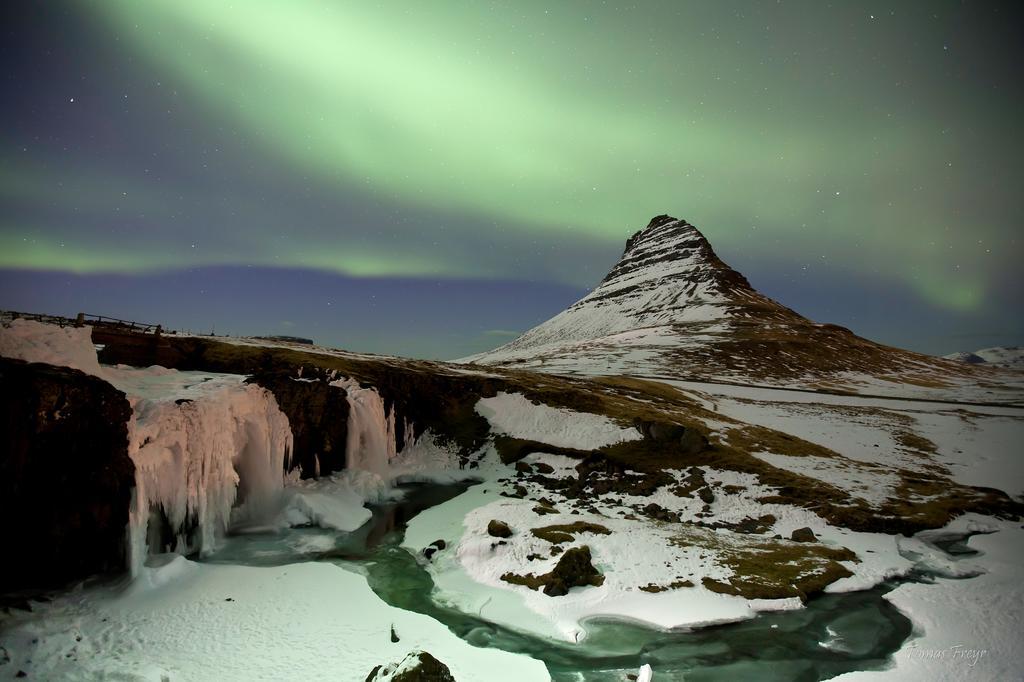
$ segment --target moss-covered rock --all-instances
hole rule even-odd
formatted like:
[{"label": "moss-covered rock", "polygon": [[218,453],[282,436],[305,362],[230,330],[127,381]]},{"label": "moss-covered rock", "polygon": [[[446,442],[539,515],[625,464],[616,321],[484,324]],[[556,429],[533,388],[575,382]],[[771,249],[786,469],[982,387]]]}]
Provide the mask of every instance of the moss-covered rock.
[{"label": "moss-covered rock", "polygon": [[607,535],[612,532],[604,526],[589,522],[577,521],[571,524],[557,524],[531,529],[531,534],[536,537],[547,541],[553,544],[559,544],[573,541],[576,534],[587,533]]},{"label": "moss-covered rock", "polygon": [[589,546],[568,549],[564,552],[553,570],[548,573],[538,576],[532,574],[522,575],[507,573],[501,576],[501,580],[514,584],[523,585],[535,590],[542,588],[543,594],[554,597],[566,595],[571,587],[598,586],[603,585],[604,577],[593,565]]}]

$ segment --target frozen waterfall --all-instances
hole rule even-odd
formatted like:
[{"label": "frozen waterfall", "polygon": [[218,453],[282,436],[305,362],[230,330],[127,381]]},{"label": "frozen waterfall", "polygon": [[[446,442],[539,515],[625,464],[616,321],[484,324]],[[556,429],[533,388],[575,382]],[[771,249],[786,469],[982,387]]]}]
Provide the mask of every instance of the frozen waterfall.
[{"label": "frozen waterfall", "polygon": [[242,383],[245,377],[194,372],[174,372],[155,367],[147,370],[114,370],[111,382],[129,394],[134,413],[129,425],[129,454],[136,465],[136,483],[128,528],[129,566],[133,576],[137,574],[150,550],[186,553],[211,551],[229,523],[236,501],[253,510],[272,503],[282,488],[286,458],[290,456],[292,439],[289,423],[272,394],[263,388]]},{"label": "frozen waterfall", "polygon": [[396,414],[393,406],[388,410],[381,395],[373,388],[362,388],[357,381],[349,379],[333,380],[330,385],[345,389],[350,409],[347,428],[346,457],[346,469],[367,471],[385,478],[391,462],[401,450],[413,442],[412,425],[404,421],[403,442],[399,448],[396,433]]}]

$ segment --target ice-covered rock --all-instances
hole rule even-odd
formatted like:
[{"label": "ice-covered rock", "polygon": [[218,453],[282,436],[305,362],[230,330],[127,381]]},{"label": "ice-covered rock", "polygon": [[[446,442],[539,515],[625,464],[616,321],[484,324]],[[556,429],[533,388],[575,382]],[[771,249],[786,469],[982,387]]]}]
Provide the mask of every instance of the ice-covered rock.
[{"label": "ice-covered rock", "polygon": [[32,362],[38,362],[77,369],[95,376],[104,377],[91,337],[92,327],[65,327],[24,319],[14,319],[1,323],[0,328],[0,356]]}]

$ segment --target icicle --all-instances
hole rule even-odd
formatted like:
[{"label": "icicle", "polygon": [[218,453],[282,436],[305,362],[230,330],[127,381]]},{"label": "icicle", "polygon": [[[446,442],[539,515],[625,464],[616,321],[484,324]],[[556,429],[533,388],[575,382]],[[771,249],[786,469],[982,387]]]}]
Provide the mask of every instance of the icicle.
[{"label": "icicle", "polygon": [[397,439],[396,434],[395,409],[393,403],[387,414],[387,432],[386,436],[387,450],[387,460],[389,463],[397,456]]},{"label": "icicle", "polygon": [[413,423],[403,416],[403,422],[404,426],[403,431],[403,444],[400,451],[404,451],[414,445],[416,440],[415,436]]}]

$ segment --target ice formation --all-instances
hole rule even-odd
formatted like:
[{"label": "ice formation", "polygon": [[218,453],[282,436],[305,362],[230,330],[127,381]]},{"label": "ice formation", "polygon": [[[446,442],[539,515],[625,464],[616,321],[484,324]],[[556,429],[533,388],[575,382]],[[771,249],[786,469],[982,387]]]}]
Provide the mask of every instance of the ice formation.
[{"label": "ice formation", "polygon": [[[272,394],[264,388],[221,377],[208,387],[187,386],[192,397],[178,398],[174,392],[160,399],[133,398],[134,413],[129,426],[129,453],[136,466],[136,482],[128,530],[130,571],[136,576],[150,550],[207,553],[215,547],[218,536],[228,527],[236,500],[252,511],[273,503],[283,486],[285,463],[291,452],[292,436],[287,418],[280,410]],[[169,536],[173,537],[173,545],[167,546]],[[195,373],[179,373],[185,378]]]},{"label": "ice formation", "polygon": [[355,530],[371,516],[363,503],[387,496],[391,460],[413,443],[413,428],[405,421],[403,443],[397,442],[396,415],[374,388],[363,388],[353,379],[341,378],[331,384],[345,389],[350,409],[346,450],[346,472],[309,486],[293,480],[285,490],[285,465],[293,444],[288,418],[281,412],[272,393],[260,387],[244,383],[245,376],[180,371],[156,366],[144,369],[99,366],[89,327],[67,328],[20,319],[4,323],[0,337],[0,351],[4,356],[76,368],[105,379],[127,394],[134,410],[129,427],[129,454],[137,468],[128,532],[129,569],[138,576],[149,554],[169,551],[186,554],[211,552],[230,523],[250,527],[277,527],[309,524],[345,531]]},{"label": "ice formation", "polygon": [[384,400],[373,387],[362,388],[355,380],[344,378],[330,382],[332,386],[345,389],[350,409],[347,428],[346,459],[346,468],[352,470],[363,470],[385,477],[391,462],[401,450],[413,441],[411,425],[405,422],[403,447],[398,447],[396,432],[396,416],[394,408],[386,409]]}]

